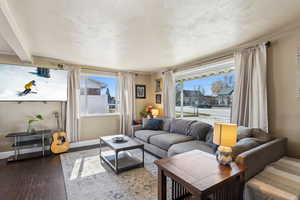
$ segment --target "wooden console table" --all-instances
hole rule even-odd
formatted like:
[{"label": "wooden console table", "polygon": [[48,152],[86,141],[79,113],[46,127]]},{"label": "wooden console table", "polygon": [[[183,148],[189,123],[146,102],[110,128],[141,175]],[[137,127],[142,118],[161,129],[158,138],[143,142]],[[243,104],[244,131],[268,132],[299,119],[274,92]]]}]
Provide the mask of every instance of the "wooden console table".
[{"label": "wooden console table", "polygon": [[155,163],[158,167],[158,200],[167,200],[166,181],[166,176],[172,179],[172,200],[238,200],[242,199],[244,182],[244,175],[246,168],[245,166],[240,166],[234,163],[234,162],[229,166],[220,165],[216,160],[215,156],[198,150],[195,150],[175,156],[155,161]]}]

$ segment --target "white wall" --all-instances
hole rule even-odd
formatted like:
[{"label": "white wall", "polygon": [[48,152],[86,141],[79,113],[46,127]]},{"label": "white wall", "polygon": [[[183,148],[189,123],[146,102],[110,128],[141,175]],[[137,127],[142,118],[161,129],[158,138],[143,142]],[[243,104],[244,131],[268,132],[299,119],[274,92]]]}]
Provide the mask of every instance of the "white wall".
[{"label": "white wall", "polygon": [[47,102],[47,104],[40,102],[23,102],[20,104],[16,102],[0,102],[0,151],[6,151],[10,150],[11,142],[9,139],[5,138],[6,133],[24,131],[27,129],[27,120],[33,115],[41,114],[44,118],[44,120],[39,122],[35,122],[32,126],[37,129],[53,129],[57,128],[57,124],[53,112],[60,112],[61,108],[61,102]]}]

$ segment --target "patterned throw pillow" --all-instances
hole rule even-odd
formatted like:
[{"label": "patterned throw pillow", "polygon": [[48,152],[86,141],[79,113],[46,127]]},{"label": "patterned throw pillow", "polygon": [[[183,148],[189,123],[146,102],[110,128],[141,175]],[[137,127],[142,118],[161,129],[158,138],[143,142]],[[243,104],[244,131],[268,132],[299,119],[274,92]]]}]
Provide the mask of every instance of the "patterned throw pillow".
[{"label": "patterned throw pillow", "polygon": [[162,130],[162,126],[163,120],[159,119],[149,119],[145,125],[144,125],[143,129],[146,130]]}]

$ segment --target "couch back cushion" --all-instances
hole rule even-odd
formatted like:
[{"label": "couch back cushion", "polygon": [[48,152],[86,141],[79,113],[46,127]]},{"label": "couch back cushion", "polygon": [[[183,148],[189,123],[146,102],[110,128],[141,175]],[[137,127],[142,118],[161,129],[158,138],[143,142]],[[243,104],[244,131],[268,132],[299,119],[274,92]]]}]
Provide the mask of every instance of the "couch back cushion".
[{"label": "couch back cushion", "polygon": [[165,131],[170,132],[170,129],[171,123],[173,119],[171,118],[163,117],[159,117],[155,119],[159,119],[163,120],[162,126],[162,130]]},{"label": "couch back cushion", "polygon": [[195,122],[197,122],[192,120],[177,119],[173,119],[171,122],[170,128],[170,132],[172,133],[176,133],[186,135],[190,135],[190,126]]},{"label": "couch back cushion", "polygon": [[206,137],[206,136],[208,132],[212,127],[211,125],[200,121],[199,121],[192,123],[190,126],[190,131],[189,135],[193,137],[194,139],[198,140],[205,141]]}]

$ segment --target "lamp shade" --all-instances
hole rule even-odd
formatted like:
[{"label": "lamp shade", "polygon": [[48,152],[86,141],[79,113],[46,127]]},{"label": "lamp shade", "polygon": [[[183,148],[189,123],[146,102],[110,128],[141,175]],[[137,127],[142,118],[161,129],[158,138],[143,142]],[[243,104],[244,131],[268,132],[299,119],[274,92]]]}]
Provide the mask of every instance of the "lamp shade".
[{"label": "lamp shade", "polygon": [[213,142],[218,145],[223,146],[230,147],[235,145],[237,140],[237,126],[236,124],[220,123],[215,123],[214,129]]},{"label": "lamp shade", "polygon": [[152,109],[151,112],[153,116],[158,116],[159,114],[159,109]]}]

